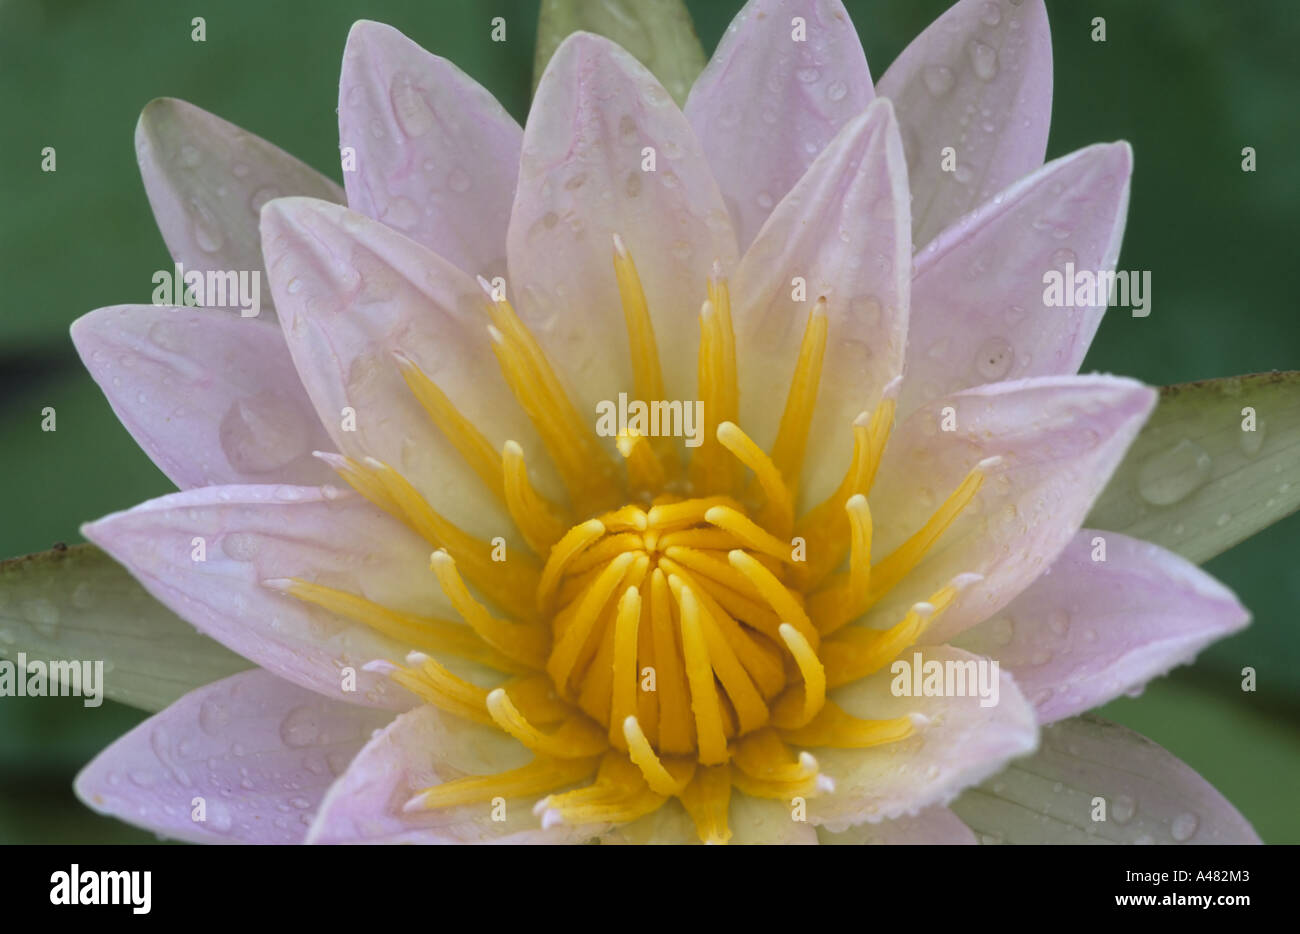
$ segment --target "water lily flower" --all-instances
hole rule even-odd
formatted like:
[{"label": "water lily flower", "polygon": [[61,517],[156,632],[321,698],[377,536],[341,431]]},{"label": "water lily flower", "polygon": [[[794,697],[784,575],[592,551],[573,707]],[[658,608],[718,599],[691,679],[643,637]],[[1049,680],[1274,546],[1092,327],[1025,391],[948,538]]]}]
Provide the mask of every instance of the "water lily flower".
[{"label": "water lily flower", "polygon": [[[260,666],[193,691],[113,744],[79,775],[76,792],[93,808],[175,838],[205,842],[975,842],[948,804],[1076,716],[1160,674],[1248,621],[1235,596],[1184,559],[1142,542],[1080,526],[1155,403],[1155,391],[1123,377],[1076,375],[1105,307],[1044,309],[1045,270],[1114,268],[1125,222],[1132,154],[1125,143],[1095,145],[1044,164],[1052,81],[1049,29],[1041,0],[963,0],[920,35],[874,86],[854,26],[836,0],[749,0],[680,109],[651,73],[615,43],[589,32],[570,35],[549,62],[523,129],[472,79],[387,26],[360,21],[348,38],[338,99],[344,190],[269,144],[185,103],[158,100],[144,112],[136,139],[148,195],[173,256],[191,270],[263,270],[272,295],[255,320],[219,310],[126,305],[95,310],[72,327],[76,347],[127,429],[181,490],[89,524],[83,530],[179,616]],[[1164,773],[1135,793],[1175,839],[1253,841],[1253,830],[1210,786],[1164,754],[1142,753]],[[664,417],[658,427],[632,416],[613,437],[597,432],[595,412],[624,394]],[[673,416],[703,402],[697,447],[672,434]],[[952,672],[992,671],[991,692],[952,691]],[[911,666],[948,674],[947,689],[911,691]]]}]

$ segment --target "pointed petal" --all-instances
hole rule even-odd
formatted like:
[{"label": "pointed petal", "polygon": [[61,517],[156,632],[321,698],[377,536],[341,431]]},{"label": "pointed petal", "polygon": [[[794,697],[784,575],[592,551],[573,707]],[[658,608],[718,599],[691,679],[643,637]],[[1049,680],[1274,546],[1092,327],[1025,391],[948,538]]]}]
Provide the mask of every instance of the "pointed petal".
[{"label": "pointed petal", "polygon": [[355,149],[356,170],[343,173],[350,208],[397,229],[471,275],[504,276],[506,231],[517,178],[522,130],[488,91],[445,58],[433,55],[390,26],[361,19],[352,26],[345,49],[339,95],[340,147]]},{"label": "pointed petal", "polygon": [[382,224],[341,207],[309,199],[284,199],[267,206],[262,219],[273,292],[280,300],[282,325],[298,372],[338,450],[352,457],[372,456],[400,471],[441,514],[467,531],[491,538],[512,526],[497,500],[433,422],[406,384],[393,353],[398,350],[412,360],[496,447],[513,438],[528,451],[542,451],[541,443],[502,377],[487,334],[486,296],[474,280],[424,248]]},{"label": "pointed petal", "polygon": [[[1033,710],[1008,674],[1000,672],[995,703],[988,707],[980,696],[938,697],[896,696],[890,685],[896,675],[883,671],[832,692],[831,698],[853,716],[870,719],[888,719],[918,713],[929,720],[903,741],[865,749],[812,748],[823,773],[835,781],[835,790],[808,800],[808,818],[833,832],[843,832],[853,825],[913,815],[935,804],[946,804],[965,788],[1000,770],[1008,760],[1034,750],[1038,732]],[[934,646],[915,650],[921,664],[978,661],[976,656],[948,646]]]},{"label": "pointed petal", "polygon": [[[862,112],[875,96],[867,63],[856,29],[840,0],[749,0],[732,22],[709,63],[693,87],[685,109],[722,190],[742,251],[751,243],[771,211],[848,121]],[[797,40],[795,18],[803,19],[803,38]]]},{"label": "pointed petal", "polygon": [[[1053,81],[1050,36],[1044,0],[960,0],[926,29],[900,55],[878,82],[877,93],[896,102],[903,133],[913,196],[913,242],[918,250],[953,221],[1042,164],[1048,135]],[[955,149],[956,171],[943,171],[945,147]]]},{"label": "pointed petal", "polygon": [[70,331],[75,347],[121,422],[160,469],[182,489],[211,485],[274,482],[320,484],[333,475],[311,452],[330,449],[332,445],[302,387],[277,326],[208,310],[140,305],[122,305],[98,309],[77,320]]},{"label": "pointed petal", "polygon": [[1167,548],[1201,564],[1300,508],[1300,372],[1273,372],[1162,387],[1159,405],[1088,517],[1089,526],[1120,531]]},{"label": "pointed petal", "polygon": [[[895,430],[889,442],[870,501],[876,521],[874,553],[885,557],[917,530],[981,460],[997,456],[1001,461],[987,467],[983,483],[974,499],[935,543],[923,562],[864,617],[870,625],[888,625],[901,619],[910,605],[926,599],[961,573],[983,574],[983,578],[967,586],[925,632],[922,641],[935,644],[993,615],[1047,569],[1081,526],[1084,516],[1154,405],[1155,391],[1130,380],[1106,376],[1041,377],[977,387],[926,405]],[[941,430],[946,408],[951,407],[955,429]]]},{"label": "pointed petal", "polygon": [[[150,102],[141,114],[135,137],[140,169],[153,213],[173,259],[191,270],[263,271],[258,224],[261,207],[272,198],[299,194],[342,203],[344,193],[333,181],[266,141],[185,101],[162,98]],[[275,312],[268,294],[262,300],[261,318],[273,321]]]},{"label": "pointed petal", "polygon": [[[429,546],[406,527],[355,495],[330,487],[236,486],[204,488],[162,497],[83,526],[83,534],[125,565],[151,594],[202,631],[270,671],[294,683],[349,702],[400,709],[411,706],[413,699],[382,676],[361,670],[367,662],[382,658],[399,661],[410,648],[374,631],[265,586],[268,579],[300,578],[353,593],[393,609],[422,614],[449,616],[451,612],[428,566]],[[345,691],[345,667],[355,668],[356,691]]]},{"label": "pointed petal", "polygon": [[[1119,725],[1086,715],[1043,728],[1041,750],[959,797],[952,809],[987,842],[1019,844],[1140,843],[1257,844],[1261,842],[1249,823],[1228,801],[1193,770],[1152,741]],[[1105,801],[1105,820],[1094,820],[1100,798]]]},{"label": "pointed petal", "polygon": [[236,675],[195,690],[114,742],[79,773],[74,786],[78,797],[95,811],[145,828],[166,837],[198,843],[301,844],[313,814],[325,792],[372,733],[391,718],[391,714],[329,700],[258,669]]},{"label": "pointed petal", "polygon": [[23,652],[30,658],[95,659],[112,675],[102,680],[103,697],[150,711],[160,710],[190,690],[250,667],[251,663],[203,635],[150,596],[121,566],[93,545],[77,545],[0,562],[0,656],[12,658]]},{"label": "pointed petal", "polygon": [[913,816],[903,816],[893,820],[859,824],[839,833],[832,833],[824,828],[818,828],[818,838],[822,845],[975,845],[977,841],[972,831],[950,810],[941,806],[932,806]]},{"label": "pointed petal", "polygon": [[[557,368],[571,379],[579,411],[593,411],[596,402],[617,397],[629,368],[628,339],[612,262],[612,235],[620,234],[636,263],[652,317],[669,399],[695,399],[699,309],[706,296],[706,281],[716,259],[728,273],[736,261],[735,239],[719,191],[688,122],[656,79],[627,53],[606,39],[587,33],[574,33],[561,45],[542,77],[525,131],[524,155],[508,241],[512,299]],[[655,171],[642,171],[649,161],[653,149]]]},{"label": "pointed petal", "polygon": [[906,371],[899,408],[902,417],[930,399],[989,381],[1077,373],[1106,308],[1106,289],[1091,306],[1049,307],[1044,302],[1046,274],[1088,270],[1093,275],[1115,269],[1126,219],[1132,158],[1127,142],[1091,146],[1049,163],[943,231],[915,259]]},{"label": "pointed petal", "polygon": [[327,795],[305,842],[318,844],[379,843],[453,844],[458,843],[573,843],[587,841],[602,829],[561,826],[543,830],[532,810],[535,800],[520,798],[505,799],[505,821],[494,821],[491,802],[409,813],[402,806],[421,790],[465,775],[486,775],[524,766],[532,755],[515,740],[499,730],[471,722],[426,705],[402,714],[368,743]]},{"label": "pointed petal", "polygon": [[[1097,707],[1181,664],[1185,664],[1209,644],[1246,626],[1250,614],[1228,589],[1185,559],[1154,545],[1114,533],[1083,529],[1078,533],[1049,570],[993,618],[966,631],[957,640],[962,647],[998,659],[1037,708],[1040,722],[1052,722]],[[1095,560],[1100,544],[1104,546],[1104,560]]]},{"label": "pointed petal", "polygon": [[[838,485],[852,450],[851,421],[861,412],[875,407],[885,386],[901,373],[907,330],[910,278],[909,214],[906,173],[891,103],[881,99],[848,124],[778,206],[743,259],[736,276],[737,355],[740,369],[742,425],[761,445],[768,446],[775,439],[808,316],[819,296],[827,298],[828,339],[800,497],[807,505],[819,502]],[[793,276],[806,281],[806,302],[792,301]]]}]

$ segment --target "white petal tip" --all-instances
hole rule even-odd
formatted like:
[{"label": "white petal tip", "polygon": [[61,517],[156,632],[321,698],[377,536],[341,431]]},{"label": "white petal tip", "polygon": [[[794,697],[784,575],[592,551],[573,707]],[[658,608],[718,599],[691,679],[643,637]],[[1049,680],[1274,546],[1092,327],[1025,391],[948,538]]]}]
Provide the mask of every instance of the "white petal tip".
[{"label": "white petal tip", "polygon": [[425,795],[419,794],[407,801],[402,807],[403,813],[415,813],[427,810],[425,803]]}]

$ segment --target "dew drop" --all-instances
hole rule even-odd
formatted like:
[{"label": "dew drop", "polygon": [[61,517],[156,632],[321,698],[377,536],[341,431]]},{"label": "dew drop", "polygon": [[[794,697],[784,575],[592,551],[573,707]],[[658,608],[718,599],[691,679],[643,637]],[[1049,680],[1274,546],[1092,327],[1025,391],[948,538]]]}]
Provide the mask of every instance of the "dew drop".
[{"label": "dew drop", "polygon": [[826,95],[829,100],[833,102],[837,102],[843,99],[847,94],[848,90],[846,84],[840,81],[834,81],[829,84],[826,89]]},{"label": "dew drop", "polygon": [[816,82],[820,78],[820,73],[816,68],[801,68],[796,70],[795,75],[798,81],[805,84],[811,84]]},{"label": "dew drop", "polygon": [[1050,613],[1048,617],[1048,625],[1051,631],[1057,635],[1062,636],[1068,631],[1071,620],[1069,612],[1063,608],[1057,608]]},{"label": "dew drop", "polygon": [[209,698],[201,704],[199,714],[199,724],[201,729],[210,735],[220,735],[230,721],[229,712],[225,705],[214,699]]},{"label": "dew drop", "polygon": [[1248,457],[1255,457],[1262,448],[1265,438],[1265,424],[1262,420],[1257,423],[1255,431],[1242,431],[1240,441],[1241,450]]},{"label": "dew drop", "polygon": [[321,722],[316,709],[308,704],[293,709],[285,716],[280,726],[279,736],[286,746],[298,748],[312,745],[319,741],[321,733]]},{"label": "dew drop", "polygon": [[435,119],[433,112],[425,98],[409,75],[399,75],[394,80],[390,89],[390,99],[395,117],[403,133],[410,138],[416,138],[427,134],[434,125]]},{"label": "dew drop", "polygon": [[222,418],[218,431],[219,443],[231,466],[242,473],[261,474],[280,469],[306,454],[310,445],[309,422],[303,415],[297,403],[273,390],[264,391],[234,402]]},{"label": "dew drop", "polygon": [[978,40],[972,40],[968,47],[969,56],[976,75],[982,80],[990,81],[996,76],[998,69],[997,51],[990,46]]},{"label": "dew drop", "polygon": [[458,167],[452,170],[448,175],[447,184],[451,191],[458,193],[464,193],[470,189],[472,181],[468,173]]},{"label": "dew drop", "polygon": [[1138,806],[1131,796],[1121,794],[1115,797],[1111,809],[1111,816],[1118,824],[1126,824],[1132,819],[1136,812]]},{"label": "dew drop", "polygon": [[1171,826],[1171,835],[1176,842],[1185,842],[1193,836],[1198,828],[1199,822],[1197,815],[1189,812],[1184,812],[1175,817]]},{"label": "dew drop", "polygon": [[1001,12],[997,4],[991,0],[987,0],[981,8],[980,20],[986,25],[991,26],[997,26],[1001,21]]},{"label": "dew drop", "polygon": [[924,68],[922,75],[923,81],[928,91],[933,95],[937,97],[947,94],[953,87],[955,83],[955,77],[951,69],[946,66],[938,65],[932,65]]},{"label": "dew drop", "polygon": [[1008,617],[1000,617],[989,624],[991,637],[996,644],[1004,646],[1010,644],[1014,637],[1014,622]]},{"label": "dew drop", "polygon": [[1170,505],[1184,499],[1206,482],[1209,477],[1212,463],[1210,455],[1196,442],[1185,439],[1172,447],[1149,457],[1139,469],[1137,481],[1139,494],[1150,504],[1160,506]]},{"label": "dew drop", "polygon": [[249,205],[251,211],[255,216],[259,216],[263,206],[269,201],[280,196],[280,190],[273,186],[266,186],[258,189],[250,196]]},{"label": "dew drop", "polygon": [[201,161],[201,154],[197,148],[191,145],[187,144],[181,147],[179,153],[179,161],[184,166],[192,168],[198,166]]},{"label": "dew drop", "polygon": [[981,377],[988,381],[994,381],[1002,379],[1010,370],[1014,359],[1014,351],[1010,343],[1001,337],[995,337],[987,340],[982,344],[976,356],[975,363],[977,371]]},{"label": "dew drop", "polygon": [[22,606],[23,616],[42,637],[53,638],[57,635],[60,621],[60,613],[57,607],[46,598],[37,598],[25,602]]}]

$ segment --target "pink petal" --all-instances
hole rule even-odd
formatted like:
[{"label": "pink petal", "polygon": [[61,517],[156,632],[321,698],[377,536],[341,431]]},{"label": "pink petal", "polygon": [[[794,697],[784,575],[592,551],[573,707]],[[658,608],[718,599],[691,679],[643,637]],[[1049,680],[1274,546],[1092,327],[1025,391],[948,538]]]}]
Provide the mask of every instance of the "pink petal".
[{"label": "pink petal", "polygon": [[391,714],[329,700],[258,669],[235,675],[194,690],[114,742],[78,774],[75,793],[92,809],[175,839],[199,843],[300,844],[323,795],[375,729],[391,719]]},{"label": "pink petal", "polygon": [[[1037,708],[1040,721],[1050,722],[1074,715],[1107,702],[1191,659],[1209,644],[1246,626],[1250,614],[1228,589],[1184,558],[1151,544],[1114,533],[1082,529],[1049,569],[994,618],[962,633],[958,643],[972,651],[997,658]],[[1098,538],[1105,544],[1104,561],[1093,561]]]},{"label": "pink petal", "polygon": [[[884,387],[901,373],[906,339],[911,265],[906,171],[892,105],[881,99],[848,124],[777,207],[742,260],[736,276],[736,332],[741,391],[741,424],[761,444],[768,447],[775,439],[808,317],[819,297],[826,297],[829,334],[801,489],[804,505],[816,504],[838,485],[852,450],[851,420],[880,401]],[[805,279],[806,301],[793,301],[793,276]]]},{"label": "pink petal", "polygon": [[[1053,79],[1050,37],[1044,0],[960,0],[926,29],[900,55],[878,82],[878,95],[892,99],[898,107],[913,194],[913,240],[918,250],[957,218],[1043,164],[1049,127]],[[955,149],[956,171],[943,171],[943,148]]]},{"label": "pink petal", "polygon": [[[341,207],[309,199],[284,199],[267,206],[262,219],[272,288],[279,301],[285,336],[300,376],[339,452],[357,458],[371,456],[399,470],[441,514],[467,531],[490,538],[513,528],[500,503],[430,418],[407,385],[393,353],[398,350],[416,363],[495,446],[513,438],[528,452],[544,450],[502,376],[487,334],[486,296],[474,280],[423,247],[378,222]],[[344,409],[355,411],[354,425]]]},{"label": "pink petal", "polygon": [[274,482],[320,484],[333,475],[311,452],[333,447],[303,389],[276,326],[210,310],[122,304],[93,311],[74,322],[70,333],[79,354],[125,427],[161,469],[182,489],[211,485]]},{"label": "pink petal", "polygon": [[[196,627],[238,653],[290,681],[347,702],[401,709],[411,706],[412,698],[380,675],[361,670],[366,663],[379,658],[401,659],[411,647],[264,585],[267,580],[299,578],[349,592],[396,610],[454,618],[428,565],[429,546],[406,527],[357,496],[331,487],[236,486],[203,488],[158,498],[83,526],[82,533],[128,568],[152,595]],[[343,691],[345,666],[356,670],[356,692]]]},{"label": "pink petal", "polygon": [[[864,749],[812,748],[823,774],[835,781],[834,791],[808,799],[808,820],[836,833],[853,825],[912,816],[933,805],[944,805],[965,788],[1002,769],[1008,760],[1031,752],[1037,744],[1037,727],[1033,709],[1025,700],[1008,674],[1000,672],[996,705],[980,706],[988,701],[978,696],[946,697],[895,696],[890,685],[897,676],[886,670],[831,692],[831,698],[853,716],[870,719],[889,719],[918,713],[927,720],[905,741]],[[922,662],[975,661],[978,657],[946,645],[915,650]],[[903,657],[913,664],[912,650]]]},{"label": "pink petal", "polygon": [[[959,574],[974,573],[984,577],[966,586],[923,635],[924,642],[937,643],[993,615],[1047,569],[1078,530],[1087,512],[1156,402],[1156,391],[1130,380],[1098,375],[1039,378],[982,386],[927,404],[897,428],[889,441],[870,500],[876,527],[873,554],[878,562],[919,529],[980,461],[997,456],[1002,461],[986,466],[983,486],[916,568],[865,617],[869,625],[883,626],[898,622],[911,604],[927,599]],[[943,416],[950,407],[956,430],[942,431]]]},{"label": "pink petal", "polygon": [[[960,797],[952,809],[986,841],[1019,844],[1120,843],[1257,844],[1261,841],[1248,822],[1226,799],[1193,770],[1152,741],[1117,724],[1087,715],[1044,727],[1039,752],[1011,765],[1007,770]],[[1105,820],[1093,819],[1099,812],[1099,799],[1105,800]]]},{"label": "pink petal", "polygon": [[[741,249],[748,247],[771,211],[848,121],[864,110],[874,97],[870,74],[857,32],[840,0],[749,0],[732,22],[705,69],[692,88],[684,110],[703,147],[727,203]],[[794,18],[804,20],[804,38],[796,41]]]},{"label": "pink petal", "polygon": [[505,821],[493,821],[491,802],[409,813],[402,807],[421,790],[462,776],[491,774],[522,766],[531,760],[531,753],[501,730],[477,724],[429,706],[421,706],[402,714],[369,742],[326,796],[306,841],[315,844],[376,843],[454,844],[459,843],[579,843],[598,835],[603,827],[569,827],[565,824],[544,830],[532,811],[534,799],[513,798],[505,799]]},{"label": "pink petal", "polygon": [[[613,267],[613,234],[620,234],[636,263],[652,315],[668,399],[695,400],[698,317],[715,259],[729,273],[737,259],[734,235],[721,196],[690,125],[659,82],[627,52],[604,38],[581,32],[570,35],[555,53],[541,78],[524,134],[523,160],[508,240],[512,298],[556,366],[572,380],[578,410],[593,412],[595,404],[630,389],[627,333]],[[643,171],[646,147],[654,150],[655,172]]]},{"label": "pink petal", "polygon": [[[342,202],[344,194],[337,184],[274,145],[214,115],[181,100],[162,98],[149,102],[142,113],[134,136],[143,181],[156,221],[173,258],[188,270],[256,271],[265,279],[258,227],[260,208],[274,197],[301,195]],[[261,317],[274,321],[275,310],[264,290]]]},{"label": "pink petal", "polygon": [[1049,307],[1044,304],[1044,274],[1054,270],[1066,274],[1066,264],[1093,273],[1115,269],[1126,218],[1133,155],[1126,142],[1089,147],[1049,163],[943,231],[915,258],[908,354],[899,413],[906,414],[925,401],[975,385],[1002,379],[1076,373],[1105,312],[1106,295],[1089,307]]},{"label": "pink petal", "polygon": [[396,228],[471,275],[504,276],[506,232],[519,166],[522,130],[490,93],[448,60],[429,53],[394,28],[362,19],[353,25],[345,49],[339,96],[340,146],[355,150],[356,170],[344,172],[349,208]]},{"label": "pink petal", "polygon": [[977,841],[972,831],[950,810],[941,806],[932,806],[913,816],[905,816],[876,823],[865,823],[850,827],[838,834],[819,828],[818,837],[822,845],[975,845]]}]

